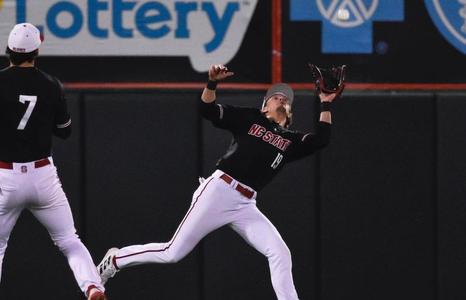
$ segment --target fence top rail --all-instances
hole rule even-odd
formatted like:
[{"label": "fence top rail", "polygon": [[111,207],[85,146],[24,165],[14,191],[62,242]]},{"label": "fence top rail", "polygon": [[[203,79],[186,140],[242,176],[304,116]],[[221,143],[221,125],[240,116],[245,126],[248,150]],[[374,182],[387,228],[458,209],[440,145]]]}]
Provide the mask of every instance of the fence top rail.
[{"label": "fence top rail", "polygon": [[[153,89],[176,90],[203,89],[205,82],[187,82],[183,83],[165,82],[68,82],[63,84],[67,89],[80,90],[136,90]],[[346,84],[346,90],[409,90],[428,91],[451,90],[466,91],[466,83],[350,83]],[[238,90],[265,90],[271,85],[268,83],[236,83],[220,82],[219,87],[223,89]],[[293,88],[299,90],[314,90],[314,83],[289,83]]]}]

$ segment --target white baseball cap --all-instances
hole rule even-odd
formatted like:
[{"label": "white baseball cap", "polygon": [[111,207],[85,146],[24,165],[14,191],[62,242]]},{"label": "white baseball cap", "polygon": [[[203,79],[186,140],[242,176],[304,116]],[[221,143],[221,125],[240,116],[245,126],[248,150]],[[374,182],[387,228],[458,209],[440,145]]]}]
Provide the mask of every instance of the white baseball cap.
[{"label": "white baseball cap", "polygon": [[14,26],[9,35],[8,42],[8,46],[12,51],[20,53],[29,53],[34,51],[39,48],[41,44],[43,39],[39,30],[33,25],[29,23],[21,23]]}]

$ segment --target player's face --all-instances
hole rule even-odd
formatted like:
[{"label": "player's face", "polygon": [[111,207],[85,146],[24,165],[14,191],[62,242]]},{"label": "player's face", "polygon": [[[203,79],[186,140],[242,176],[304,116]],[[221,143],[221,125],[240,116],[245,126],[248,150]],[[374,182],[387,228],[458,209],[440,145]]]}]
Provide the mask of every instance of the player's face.
[{"label": "player's face", "polygon": [[271,111],[278,111],[282,112],[286,111],[290,111],[290,107],[289,103],[288,98],[284,96],[279,94],[275,94],[267,101],[265,109],[270,112]]}]

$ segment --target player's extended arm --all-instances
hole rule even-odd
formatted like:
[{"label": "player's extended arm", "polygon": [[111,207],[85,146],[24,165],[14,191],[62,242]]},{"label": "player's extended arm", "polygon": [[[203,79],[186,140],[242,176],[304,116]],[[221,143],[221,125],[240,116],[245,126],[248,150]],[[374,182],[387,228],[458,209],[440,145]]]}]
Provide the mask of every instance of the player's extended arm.
[{"label": "player's extended arm", "polygon": [[216,65],[212,65],[209,69],[208,74],[208,82],[206,87],[205,87],[201,96],[201,100],[206,103],[211,103],[215,101],[216,97],[216,92],[215,92],[217,85],[218,81],[222,80],[235,74],[227,69],[228,68],[220,64]]},{"label": "player's extended arm", "polygon": [[321,120],[317,125],[315,133],[299,134],[302,136],[298,142],[292,144],[292,148],[288,156],[288,163],[302,158],[312,154],[316,151],[321,149],[325,147],[329,144],[330,140],[331,130],[331,124],[327,122]]},{"label": "player's extended arm", "polygon": [[329,110],[322,110],[323,109],[325,109],[325,106],[330,105],[336,97],[335,93],[330,94],[320,93],[319,96],[321,103],[322,108],[320,115],[320,121],[323,122],[327,123],[332,124],[332,118],[331,111]]},{"label": "player's extended arm", "polygon": [[337,67],[328,68],[328,69],[321,68],[313,64],[309,64],[314,80],[316,89],[315,92],[318,96],[320,100],[321,106],[321,110],[320,121],[332,124],[331,107],[331,103],[340,97],[345,87],[345,83],[346,65],[342,65]]}]

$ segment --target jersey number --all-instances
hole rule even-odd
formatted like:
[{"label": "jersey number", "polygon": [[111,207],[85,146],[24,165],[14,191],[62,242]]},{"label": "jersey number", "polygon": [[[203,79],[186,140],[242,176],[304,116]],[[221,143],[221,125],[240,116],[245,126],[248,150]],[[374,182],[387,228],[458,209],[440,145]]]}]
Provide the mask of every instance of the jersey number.
[{"label": "jersey number", "polygon": [[276,169],[282,160],[283,159],[283,155],[280,153],[278,153],[275,159],[271,165],[272,168],[275,169]]},{"label": "jersey number", "polygon": [[29,102],[28,106],[25,113],[20,122],[17,128],[19,130],[24,130],[25,127],[33,111],[37,101],[37,96],[21,95],[19,97],[19,102],[23,103],[24,104],[27,102]]}]

